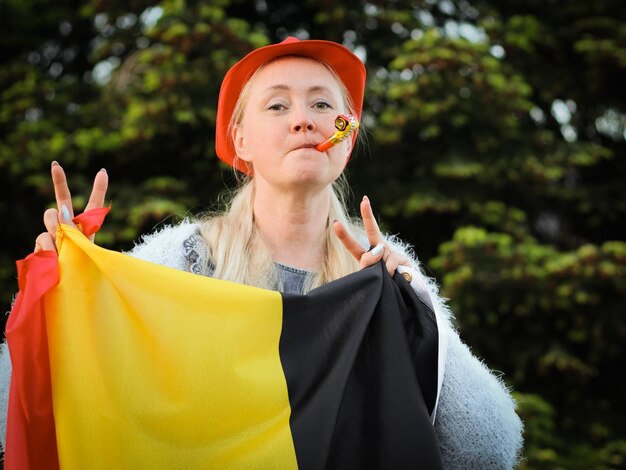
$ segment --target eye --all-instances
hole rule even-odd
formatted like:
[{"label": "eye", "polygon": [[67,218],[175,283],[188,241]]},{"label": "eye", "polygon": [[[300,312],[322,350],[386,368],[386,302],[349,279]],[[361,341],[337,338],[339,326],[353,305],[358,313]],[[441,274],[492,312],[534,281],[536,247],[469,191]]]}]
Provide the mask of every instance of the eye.
[{"label": "eye", "polygon": [[333,109],[332,105],[326,101],[322,100],[318,100],[320,101],[316,101],[313,105],[313,107],[320,110]]},{"label": "eye", "polygon": [[281,111],[287,108],[286,107],[286,106],[280,103],[276,103],[269,105],[267,108],[267,110],[274,111]]}]

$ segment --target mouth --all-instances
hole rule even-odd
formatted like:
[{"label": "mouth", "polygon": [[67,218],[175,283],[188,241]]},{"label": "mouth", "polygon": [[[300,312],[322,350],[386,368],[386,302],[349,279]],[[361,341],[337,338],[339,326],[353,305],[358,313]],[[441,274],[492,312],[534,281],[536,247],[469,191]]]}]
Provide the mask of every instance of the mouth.
[{"label": "mouth", "polygon": [[295,148],[294,150],[307,149],[315,149],[316,144],[304,144]]}]

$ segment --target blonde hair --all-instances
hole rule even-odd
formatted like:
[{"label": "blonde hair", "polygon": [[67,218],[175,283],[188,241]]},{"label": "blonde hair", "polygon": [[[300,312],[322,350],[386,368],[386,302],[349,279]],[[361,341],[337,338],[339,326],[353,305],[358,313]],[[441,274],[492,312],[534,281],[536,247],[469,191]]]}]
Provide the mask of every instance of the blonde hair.
[{"label": "blonde hair", "polygon": [[[253,177],[239,177],[240,186],[232,195],[224,211],[220,213],[206,215],[200,222],[200,229],[207,246],[212,269],[212,275],[217,278],[267,289],[281,289],[279,274],[269,249],[255,225],[253,209],[255,182]],[[332,226],[334,220],[341,222],[351,235],[359,239],[367,239],[359,222],[350,218],[346,209],[346,199],[348,188],[345,178],[342,174],[333,184],[330,198],[329,211],[323,243],[323,261],[320,271],[308,279],[304,287],[305,292],[358,270],[359,264],[334,233]],[[235,127],[241,125],[251,83],[256,75],[269,63],[260,66],[244,86],[234,109],[229,126],[229,136]],[[349,93],[337,74],[329,65],[319,62],[327,67],[340,86],[346,108],[351,114],[355,112]]]}]

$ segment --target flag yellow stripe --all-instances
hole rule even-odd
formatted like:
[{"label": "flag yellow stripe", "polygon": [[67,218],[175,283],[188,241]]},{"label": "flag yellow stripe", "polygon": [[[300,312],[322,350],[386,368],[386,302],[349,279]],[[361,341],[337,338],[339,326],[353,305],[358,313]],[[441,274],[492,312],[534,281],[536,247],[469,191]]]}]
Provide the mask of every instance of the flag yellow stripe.
[{"label": "flag yellow stripe", "polygon": [[282,324],[282,299],[279,293],[193,275],[138,260],[92,245],[78,230],[62,225],[59,230],[60,284],[45,298],[49,333],[54,411],[61,468],[196,469],[298,468],[289,424],[290,408],[286,383],[279,357],[279,342]]}]

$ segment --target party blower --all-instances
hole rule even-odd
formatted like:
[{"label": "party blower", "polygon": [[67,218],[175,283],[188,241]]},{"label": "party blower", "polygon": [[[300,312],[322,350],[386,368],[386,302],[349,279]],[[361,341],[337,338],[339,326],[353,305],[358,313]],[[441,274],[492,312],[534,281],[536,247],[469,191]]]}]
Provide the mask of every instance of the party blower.
[{"label": "party blower", "polygon": [[331,137],[315,146],[315,149],[321,152],[325,151],[344,140],[353,132],[359,128],[359,122],[353,115],[347,114],[346,115],[340,114],[335,120],[335,127],[337,130]]}]

